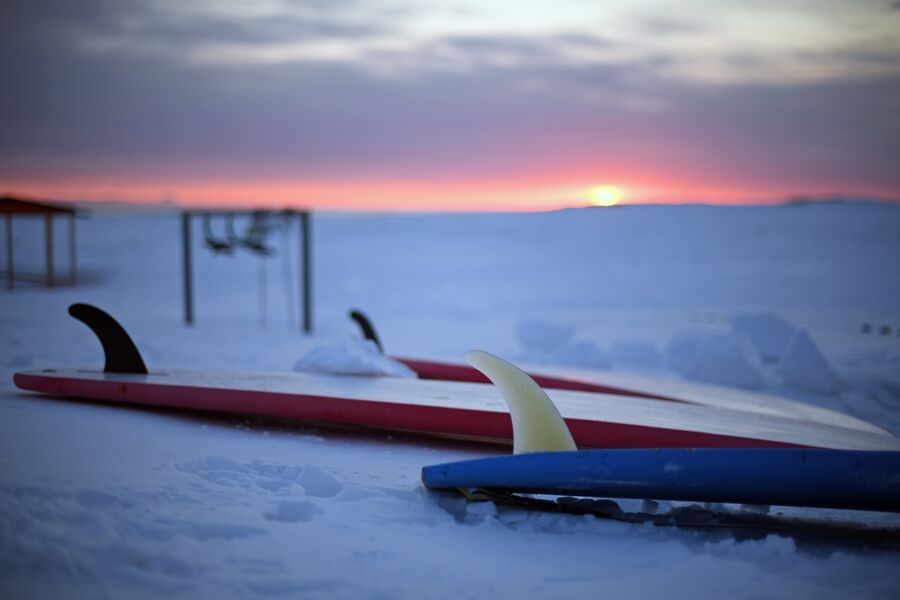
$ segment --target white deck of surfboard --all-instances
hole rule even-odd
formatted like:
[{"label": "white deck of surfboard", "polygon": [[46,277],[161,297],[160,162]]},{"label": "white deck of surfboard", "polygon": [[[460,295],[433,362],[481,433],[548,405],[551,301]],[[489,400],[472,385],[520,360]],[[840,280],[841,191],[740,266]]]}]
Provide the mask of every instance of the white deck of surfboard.
[{"label": "white deck of surfboard", "polygon": [[640,374],[608,371],[596,371],[588,369],[550,365],[521,365],[523,369],[529,372],[581,381],[594,384],[614,386],[707,406],[802,420],[875,433],[887,433],[883,428],[847,414],[765,393],[670,378],[666,379]]},{"label": "white deck of surfboard", "polygon": [[[564,418],[607,422],[749,438],[827,448],[862,450],[900,450],[900,440],[892,435],[761,413],[624,396],[561,390],[545,390]],[[455,408],[506,414],[509,410],[495,386],[473,383],[414,380],[400,378],[335,376],[277,372],[204,372],[182,371],[152,372],[148,375],[112,374],[86,369],[46,369],[29,373],[46,377],[219,389],[226,389],[349,399],[418,407]],[[157,405],[168,406],[163,387]]]}]

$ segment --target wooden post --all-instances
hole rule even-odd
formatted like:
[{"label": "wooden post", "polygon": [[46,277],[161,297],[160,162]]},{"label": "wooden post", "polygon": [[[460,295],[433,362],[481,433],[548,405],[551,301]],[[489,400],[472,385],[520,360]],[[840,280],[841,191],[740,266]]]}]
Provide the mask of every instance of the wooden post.
[{"label": "wooden post", "polygon": [[7,273],[8,289],[14,289],[14,281],[13,238],[12,214],[5,214],[6,222]]},{"label": "wooden post", "polygon": [[303,301],[302,308],[302,320],[304,332],[308,334],[312,333],[312,278],[311,267],[312,263],[311,256],[311,237],[310,216],[308,211],[304,211],[300,213],[301,255],[301,270],[302,292]]},{"label": "wooden post", "polygon": [[69,224],[69,273],[70,285],[75,286],[77,283],[76,248],[76,216],[74,213],[70,215]]},{"label": "wooden post", "polygon": [[54,268],[53,229],[52,214],[49,213],[44,216],[45,226],[45,244],[46,266],[46,286],[49,288],[54,286]]},{"label": "wooden post", "polygon": [[190,325],[194,323],[193,303],[192,276],[191,245],[191,214],[188,212],[182,212],[182,238],[183,272],[184,310],[184,317],[186,325]]}]

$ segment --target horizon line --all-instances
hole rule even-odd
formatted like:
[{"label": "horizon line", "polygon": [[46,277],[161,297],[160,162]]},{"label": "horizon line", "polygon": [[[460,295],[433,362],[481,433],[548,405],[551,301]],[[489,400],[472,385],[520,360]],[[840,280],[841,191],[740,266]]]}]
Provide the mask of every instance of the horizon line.
[{"label": "horizon line", "polygon": [[147,210],[207,211],[222,212],[266,211],[275,212],[288,210],[344,214],[469,214],[544,213],[586,209],[609,209],[661,207],[705,207],[728,208],[777,207],[837,204],[867,204],[900,205],[900,198],[887,195],[834,193],[826,194],[793,194],[776,198],[768,197],[759,197],[752,201],[741,199],[714,201],[699,199],[667,200],[646,200],[624,201],[610,205],[600,205],[589,202],[551,205],[515,207],[511,206],[499,207],[486,204],[483,208],[466,205],[456,208],[443,206],[421,207],[373,206],[369,207],[339,206],[318,207],[297,202],[286,204],[273,201],[245,204],[186,201],[164,198],[153,200],[96,199],[59,199],[36,195],[2,191],[0,195],[33,201],[75,205],[82,209],[105,208],[132,209],[136,212]]}]

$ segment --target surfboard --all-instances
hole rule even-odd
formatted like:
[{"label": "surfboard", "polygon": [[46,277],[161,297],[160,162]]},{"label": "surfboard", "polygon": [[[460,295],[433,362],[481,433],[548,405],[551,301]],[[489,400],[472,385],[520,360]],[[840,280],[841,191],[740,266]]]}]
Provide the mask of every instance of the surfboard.
[{"label": "surfboard", "polygon": [[621,498],[676,500],[850,509],[900,512],[900,452],[784,449],[703,449],[595,450],[568,452],[546,452],[492,457],[424,467],[422,471],[422,482],[430,489],[482,488],[498,492]]},{"label": "surfboard", "polygon": [[[86,369],[42,369],[15,373],[14,382],[20,388],[57,397],[282,418],[325,424],[346,425],[510,444],[513,428],[507,407],[496,387],[481,384],[392,378],[317,375],[297,373],[167,371],[142,373],[115,373]],[[888,435],[762,414],[681,403],[661,402],[652,399],[560,390],[547,390],[580,448],[719,447],[806,447],[900,451],[900,440]]]}]

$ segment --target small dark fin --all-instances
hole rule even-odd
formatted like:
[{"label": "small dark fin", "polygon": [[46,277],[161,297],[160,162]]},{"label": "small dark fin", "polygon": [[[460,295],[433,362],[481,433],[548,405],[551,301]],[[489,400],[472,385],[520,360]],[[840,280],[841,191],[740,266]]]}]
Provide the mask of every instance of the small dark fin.
[{"label": "small dark fin", "polygon": [[365,314],[357,310],[351,310],[349,315],[357,324],[361,330],[365,339],[373,341],[379,350],[383,355],[384,350],[380,340],[371,322]]},{"label": "small dark fin", "polygon": [[123,327],[112,317],[100,309],[88,304],[77,303],[71,305],[68,311],[70,315],[87,325],[100,340],[105,354],[105,363],[104,372],[117,373],[148,374],[147,369],[143,360],[133,341]]}]

